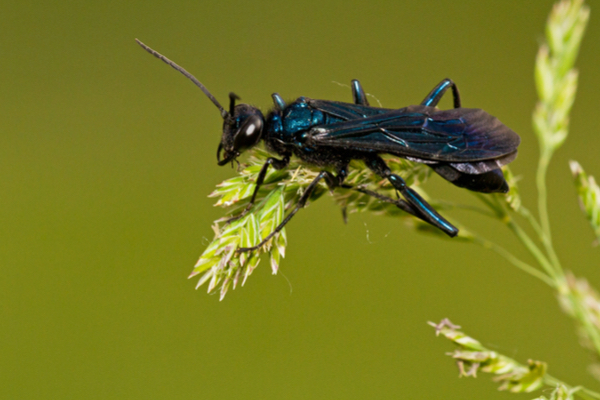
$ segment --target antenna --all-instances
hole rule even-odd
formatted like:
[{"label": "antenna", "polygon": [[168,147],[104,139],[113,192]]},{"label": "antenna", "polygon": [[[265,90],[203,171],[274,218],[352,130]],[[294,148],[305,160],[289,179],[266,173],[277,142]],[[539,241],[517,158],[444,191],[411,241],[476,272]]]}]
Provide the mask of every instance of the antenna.
[{"label": "antenna", "polygon": [[191,74],[183,68],[178,65],[166,57],[154,50],[149,47],[136,38],[135,41],[145,50],[150,53],[181,73],[189,79],[204,92],[204,93],[215,105],[220,111],[221,115],[223,119],[230,119],[231,117],[229,113],[224,109],[216,99],[201,82],[200,82]]}]

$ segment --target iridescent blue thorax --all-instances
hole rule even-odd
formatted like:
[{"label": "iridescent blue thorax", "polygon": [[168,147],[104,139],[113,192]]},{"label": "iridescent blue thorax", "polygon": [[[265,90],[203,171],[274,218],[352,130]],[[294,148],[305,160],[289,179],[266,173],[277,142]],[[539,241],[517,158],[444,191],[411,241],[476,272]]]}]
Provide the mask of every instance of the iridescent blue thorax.
[{"label": "iridescent blue thorax", "polygon": [[288,105],[282,110],[274,110],[268,115],[266,124],[267,130],[265,138],[268,142],[272,141],[283,142],[287,146],[296,146],[301,145],[301,133],[305,132],[315,126],[326,123],[325,115],[320,111],[311,107],[305,97],[300,97],[294,102]]},{"label": "iridescent blue thorax", "polygon": [[[268,148],[272,151],[279,154],[288,154],[292,153],[306,161],[322,164],[326,163],[315,154],[315,148],[308,143],[311,129],[321,126],[329,125],[349,120],[347,116],[340,116],[326,110],[319,109],[318,105],[313,103],[321,101],[300,97],[293,102],[287,105],[282,109],[275,108],[267,116],[263,138]],[[365,107],[356,117],[363,118],[372,114],[372,107]],[[383,113],[382,109],[376,109],[376,113]],[[356,107],[356,105],[347,104],[351,106]]]}]

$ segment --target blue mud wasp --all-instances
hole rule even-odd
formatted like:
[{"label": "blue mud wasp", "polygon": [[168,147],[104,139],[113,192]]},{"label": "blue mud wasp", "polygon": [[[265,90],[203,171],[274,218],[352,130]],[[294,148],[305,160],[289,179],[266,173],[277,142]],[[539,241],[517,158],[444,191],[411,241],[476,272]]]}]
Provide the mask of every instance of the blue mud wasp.
[{"label": "blue mud wasp", "polygon": [[[353,80],[351,84],[353,103],[314,99],[300,97],[288,105],[278,93],[273,94],[274,107],[265,117],[258,108],[245,104],[236,104],[237,96],[230,92],[229,112],[225,110],[204,85],[184,69],[136,39],[140,46],[184,75],[200,88],[219,110],[224,121],[222,138],[217,151],[218,165],[222,166],[234,161],[242,152],[255,146],[262,139],[269,151],[280,156],[268,158],[258,175],[254,192],[246,209],[232,220],[240,218],[251,209],[269,168],[281,169],[287,167],[293,154],[311,165],[333,168],[336,173],[323,169],[307,188],[295,206],[276,229],[256,246],[238,249],[240,252],[256,250],[262,246],[286,225],[299,209],[303,207],[320,180],[324,179],[330,190],[340,187],[358,190],[381,200],[394,203],[404,211],[438,228],[451,237],[457,236],[458,229],[446,220],[399,176],[392,172],[379,154],[390,154],[427,165],[439,175],[456,186],[483,193],[505,192],[509,189],[500,168],[516,158],[520,137],[496,118],[480,109],[462,108],[458,88],[452,80],[444,79],[430,92],[420,104],[397,109],[389,109],[370,106],[359,80]],[[350,160],[361,160],[376,174],[388,180],[404,199],[395,200],[362,188],[354,188],[344,184]],[[452,90],[454,109],[442,110],[435,107],[448,89]]]}]

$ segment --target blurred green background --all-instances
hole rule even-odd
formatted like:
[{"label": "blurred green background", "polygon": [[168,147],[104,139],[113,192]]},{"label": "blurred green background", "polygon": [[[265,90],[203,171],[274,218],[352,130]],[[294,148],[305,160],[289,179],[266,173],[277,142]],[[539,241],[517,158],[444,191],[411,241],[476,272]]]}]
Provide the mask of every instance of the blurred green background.
[{"label": "blurred green background", "polygon": [[[570,383],[599,387],[587,373],[588,355],[578,344],[572,321],[559,310],[551,289],[480,247],[418,235],[396,219],[354,213],[344,226],[339,210],[327,195],[301,212],[288,226],[289,247],[279,275],[272,276],[268,264],[261,265],[242,289],[230,291],[224,301],[193,289],[197,281],[185,279],[212,235],[211,222],[223,214],[207,196],[219,182],[237,173],[230,168],[218,168],[215,157],[222,122],[214,106],[187,80],[140,49],[132,39],[139,38],[192,72],[225,104],[228,91],[235,91],[245,101],[267,109],[276,90],[286,99],[299,96],[350,101],[350,88],[337,85],[356,78],[387,107],[399,107],[419,102],[440,79],[450,77],[458,83],[465,107],[484,108],[523,136],[513,171],[522,177],[521,188],[526,206],[535,209],[534,177],[538,148],[529,120],[536,98],[533,82],[534,59],[552,1],[345,1],[333,2],[227,1],[175,2],[65,1],[54,3],[7,0],[0,18],[1,47],[0,222],[0,319],[0,399],[165,399],[260,399],[533,398],[499,393],[487,374],[475,379],[457,379],[457,369],[445,353],[453,348],[445,339],[435,337],[426,321],[449,317],[487,346],[524,362],[529,358],[548,361],[550,373]],[[600,73],[600,9],[595,1],[578,63],[581,75],[569,139],[549,168],[550,210],[557,249],[565,266],[600,286],[597,249],[592,247],[593,236],[579,208],[566,161],[576,158],[590,174],[600,175]],[[500,225],[465,211],[447,213],[531,261],[519,243]],[[434,176],[426,185],[430,195],[458,202],[477,203],[472,195]]]}]

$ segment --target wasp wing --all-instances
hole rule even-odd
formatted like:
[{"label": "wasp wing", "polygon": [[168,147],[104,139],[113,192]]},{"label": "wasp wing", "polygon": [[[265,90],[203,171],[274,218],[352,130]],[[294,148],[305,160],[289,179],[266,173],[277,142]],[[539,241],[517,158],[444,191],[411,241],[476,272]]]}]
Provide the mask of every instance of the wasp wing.
[{"label": "wasp wing", "polygon": [[311,107],[323,112],[335,120],[343,120],[347,121],[361,119],[384,114],[398,110],[362,105],[335,101],[307,99],[308,103]]},{"label": "wasp wing", "polygon": [[[514,159],[520,139],[516,133],[504,125],[499,120],[480,109],[469,109],[463,108],[443,110],[425,106],[412,106],[395,110],[386,110],[377,114],[366,112],[369,116],[313,127],[308,134],[309,145],[342,148],[352,150],[387,153],[408,158],[427,163],[445,162],[460,170],[464,168],[465,172],[478,161],[495,160],[499,162],[482,170],[497,168]],[[323,104],[313,104],[328,115],[333,110],[329,102],[318,102]],[[343,118],[372,107],[361,106],[361,110],[350,110],[346,109]],[[466,163],[470,165],[460,166]]]}]

